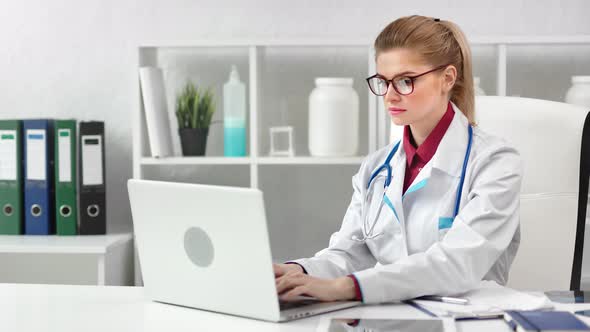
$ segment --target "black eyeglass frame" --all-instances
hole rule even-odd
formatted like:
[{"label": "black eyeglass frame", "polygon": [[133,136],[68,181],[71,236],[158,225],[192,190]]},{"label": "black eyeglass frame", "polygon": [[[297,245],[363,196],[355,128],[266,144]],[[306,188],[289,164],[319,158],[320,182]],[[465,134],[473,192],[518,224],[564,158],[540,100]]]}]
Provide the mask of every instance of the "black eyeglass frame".
[{"label": "black eyeglass frame", "polygon": [[[411,94],[414,90],[414,81],[418,78],[425,75],[438,70],[445,68],[451,64],[446,64],[417,75],[411,76],[400,75],[393,78],[389,80],[379,74],[376,74],[365,79],[368,85],[371,92],[377,96],[382,96],[386,95],[389,90],[389,88],[391,85],[398,94],[406,96]],[[411,84],[411,88],[410,92],[406,93],[401,93],[396,87],[393,81],[401,77],[410,79]],[[376,93],[371,86],[370,80],[374,78],[379,78],[387,82],[387,87],[384,94],[380,94]]]}]

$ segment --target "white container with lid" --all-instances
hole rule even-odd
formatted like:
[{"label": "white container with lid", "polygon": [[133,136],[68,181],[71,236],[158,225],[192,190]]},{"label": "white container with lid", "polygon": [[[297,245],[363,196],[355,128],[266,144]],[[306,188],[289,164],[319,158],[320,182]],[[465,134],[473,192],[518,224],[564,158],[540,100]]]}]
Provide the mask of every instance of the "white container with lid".
[{"label": "white container with lid", "polygon": [[316,86],[310,94],[309,99],[309,149],[312,156],[328,157],[353,156],[357,154],[358,150],[359,124],[359,98],[357,93],[353,88],[353,78],[315,78]]},{"label": "white container with lid", "polygon": [[583,106],[590,107],[590,76],[572,76],[571,81],[572,85],[569,89],[566,94],[565,101],[568,103]]},{"label": "white container with lid", "polygon": [[479,95],[481,96],[486,95],[484,90],[481,88],[480,84],[481,80],[480,77],[475,77],[473,78],[474,82],[474,93],[477,97]]}]

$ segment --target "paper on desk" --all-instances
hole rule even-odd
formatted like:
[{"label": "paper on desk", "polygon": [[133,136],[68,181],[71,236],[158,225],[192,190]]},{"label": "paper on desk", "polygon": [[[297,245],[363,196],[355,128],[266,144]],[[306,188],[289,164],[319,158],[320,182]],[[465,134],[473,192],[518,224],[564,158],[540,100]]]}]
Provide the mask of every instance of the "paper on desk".
[{"label": "paper on desk", "polygon": [[502,286],[493,281],[482,281],[477,288],[463,294],[456,295],[458,297],[468,299],[470,303],[467,305],[452,304],[434,301],[416,300],[414,302],[438,316],[442,316],[462,314],[477,314],[500,312],[508,310],[532,310],[549,309],[553,308],[552,302],[543,294],[532,294],[526,293]]}]

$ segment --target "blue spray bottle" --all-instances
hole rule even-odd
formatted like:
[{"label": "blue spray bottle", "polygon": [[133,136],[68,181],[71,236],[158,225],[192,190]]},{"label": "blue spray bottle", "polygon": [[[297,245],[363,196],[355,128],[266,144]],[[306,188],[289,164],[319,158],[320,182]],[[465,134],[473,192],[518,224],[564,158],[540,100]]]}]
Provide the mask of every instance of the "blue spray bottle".
[{"label": "blue spray bottle", "polygon": [[238,72],[236,66],[232,65],[228,82],[224,83],[223,90],[224,120],[224,156],[246,156],[246,96],[245,85],[240,81]]}]

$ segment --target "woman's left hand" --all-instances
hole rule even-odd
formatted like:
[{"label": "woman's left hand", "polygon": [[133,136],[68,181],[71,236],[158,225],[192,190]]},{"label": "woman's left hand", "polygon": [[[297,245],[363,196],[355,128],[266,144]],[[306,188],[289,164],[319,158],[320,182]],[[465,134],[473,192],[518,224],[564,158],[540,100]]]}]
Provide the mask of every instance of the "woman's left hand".
[{"label": "woman's left hand", "polygon": [[351,300],[355,299],[355,286],[353,280],[349,277],[344,277],[333,279],[323,279],[311,276],[300,272],[291,271],[275,279],[277,291],[281,300],[288,301],[293,300],[302,295],[314,297],[321,301],[328,301]]}]

